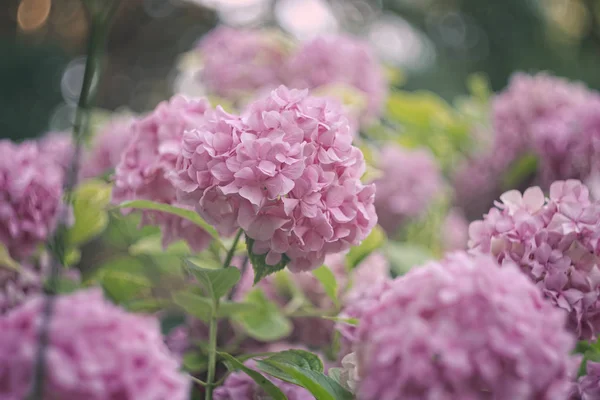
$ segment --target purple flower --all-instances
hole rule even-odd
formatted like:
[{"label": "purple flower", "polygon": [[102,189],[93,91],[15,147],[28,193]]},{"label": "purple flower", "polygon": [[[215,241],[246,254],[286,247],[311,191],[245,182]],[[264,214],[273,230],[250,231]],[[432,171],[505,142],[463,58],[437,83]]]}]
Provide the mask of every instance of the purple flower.
[{"label": "purple flower", "polygon": [[64,173],[60,165],[41,151],[37,143],[28,141],[17,145],[7,140],[0,140],[0,242],[6,246],[11,256],[18,259],[30,256],[37,246],[47,240],[55,228],[59,214],[64,210],[62,201]]},{"label": "purple flower", "polygon": [[404,221],[418,217],[426,211],[437,195],[441,194],[444,189],[444,185],[440,169],[431,153],[427,150],[422,149],[412,150],[392,145],[386,145],[379,156],[377,167],[383,171],[383,176],[375,181],[377,192],[375,203],[379,223],[389,235],[393,235]]},{"label": "purple flower", "polygon": [[81,174],[84,179],[96,177],[100,176],[114,169],[118,164],[134,133],[132,126],[135,122],[134,118],[127,117],[122,118],[110,121],[100,128],[93,138],[90,148],[84,155],[81,170]]},{"label": "purple flower", "polygon": [[517,190],[504,193],[483,220],[473,222],[469,227],[470,240],[469,245],[473,251],[492,254],[501,264],[515,262],[527,276],[537,284],[552,303],[569,314],[569,327],[582,339],[594,339],[600,332],[600,272],[598,268],[598,240],[600,232],[600,203],[590,201],[588,189],[577,180],[556,181],[551,185],[549,198],[545,198],[539,187],[530,188],[521,195]]},{"label": "purple flower", "polygon": [[459,208],[452,208],[448,213],[443,223],[442,230],[442,245],[445,251],[456,250],[462,250],[466,249],[468,241],[468,233],[469,223]]},{"label": "purple flower", "polygon": [[294,272],[314,269],[322,265],[325,255],[345,250],[363,240],[377,221],[374,209],[374,185],[362,185],[360,179],[366,167],[361,151],[352,145],[352,137],[348,121],[342,114],[339,104],[321,98],[309,97],[306,92],[280,87],[265,98],[250,105],[240,119],[218,110],[207,119],[206,125],[185,133],[182,152],[172,179],[182,202],[197,209],[202,216],[224,233],[231,233],[239,226],[254,240],[253,253],[266,255],[266,263],[276,265],[285,255],[290,261],[287,267]]},{"label": "purple flower", "polygon": [[382,68],[368,44],[356,38],[349,36],[340,35],[319,37],[302,45],[292,57],[287,61],[287,86],[300,89],[318,89],[341,84],[350,86],[364,94],[367,101],[366,108],[362,113],[361,117],[363,121],[378,117],[382,111],[387,93],[387,84]]},{"label": "purple flower", "polygon": [[595,400],[600,398],[600,363],[588,360],[586,367],[586,374],[578,379],[573,393],[571,399],[574,400]]},{"label": "purple flower", "polygon": [[[49,341],[46,351],[46,364],[44,381],[44,397],[63,400],[88,399],[156,399],[187,400],[189,393],[189,380],[178,371],[178,363],[164,345],[157,320],[146,316],[130,314],[106,301],[100,289],[90,289],[69,295],[60,296],[56,299],[49,331]],[[33,385],[36,358],[39,345],[39,328],[44,315],[44,297],[38,296],[0,318],[0,396],[8,400],[24,399]]]},{"label": "purple flower", "polygon": [[475,399],[517,400],[542,399],[564,399],[569,391],[569,377],[574,363],[570,355],[576,340],[564,327],[566,316],[544,299],[540,291],[511,264],[499,269],[494,259],[485,255],[473,256],[458,252],[450,255],[440,263],[434,262],[412,270],[394,281],[391,286],[360,320],[355,346],[359,379],[357,393],[360,400]]},{"label": "purple flower", "polygon": [[[201,125],[209,105],[205,100],[189,100],[180,96],[175,96],[170,101],[159,104],[155,110],[147,116],[131,124],[131,139],[116,168],[115,182],[112,194],[114,203],[120,203],[128,200],[143,199],[168,204],[177,205],[176,191],[168,176],[174,172],[184,132]],[[194,251],[201,251],[209,245],[211,237],[207,232],[188,221],[170,214],[152,211],[144,211],[142,220],[143,224],[155,224],[161,226],[163,233],[163,245],[165,246],[178,239],[185,239]]]},{"label": "purple flower", "polygon": [[203,67],[199,74],[200,79],[209,92],[230,100],[236,101],[265,90],[269,90],[275,88],[281,84],[287,50],[284,38],[274,32],[263,30],[257,30],[237,29],[221,26],[208,33],[199,43],[198,50],[202,56]]},{"label": "purple flower", "polygon": [[64,132],[47,132],[39,141],[39,148],[41,153],[53,160],[58,164],[66,171],[71,168],[75,151],[72,134],[66,131]]}]

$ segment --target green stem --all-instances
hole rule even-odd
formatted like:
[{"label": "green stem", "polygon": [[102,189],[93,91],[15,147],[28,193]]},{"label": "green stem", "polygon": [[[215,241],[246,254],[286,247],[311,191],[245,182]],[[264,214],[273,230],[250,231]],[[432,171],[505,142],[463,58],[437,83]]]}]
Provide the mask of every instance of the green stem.
[{"label": "green stem", "polygon": [[212,394],[214,387],[214,383],[216,364],[217,331],[217,318],[216,316],[218,312],[219,303],[217,299],[214,303],[214,311],[210,321],[209,334],[209,350],[208,371],[206,385],[206,393],[205,400],[212,400]]},{"label": "green stem", "polygon": [[237,245],[244,230],[240,229],[239,229],[235,237],[232,245],[227,254],[225,261],[223,265],[223,268],[227,268],[229,267],[234,256]]},{"label": "green stem", "polygon": [[[84,134],[87,132],[89,109],[95,98],[100,71],[100,64],[108,31],[110,19],[118,6],[120,1],[113,1],[109,6],[107,13],[99,16],[89,11],[88,13],[90,28],[88,39],[87,56],[83,80],[75,116],[73,129],[74,153],[64,184],[65,204],[69,205],[72,201],[73,190],[76,184],[79,170],[79,161]],[[66,206],[65,209],[58,217],[57,227],[48,244],[52,258],[50,268],[48,282],[48,294],[45,301],[39,335],[39,345],[37,351],[33,385],[27,399],[42,399],[44,392],[44,382],[46,358],[46,352],[49,340],[49,326],[54,307],[55,294],[68,245],[67,240],[67,232],[68,210]]]}]

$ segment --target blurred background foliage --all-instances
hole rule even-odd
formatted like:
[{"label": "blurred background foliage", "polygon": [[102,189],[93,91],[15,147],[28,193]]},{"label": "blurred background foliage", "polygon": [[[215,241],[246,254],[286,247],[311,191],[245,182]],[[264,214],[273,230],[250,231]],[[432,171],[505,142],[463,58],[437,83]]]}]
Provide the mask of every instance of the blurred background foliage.
[{"label": "blurred background foliage", "polygon": [[[583,81],[593,88],[600,90],[600,0],[187,0],[122,0],[109,40],[105,62],[105,71],[97,101],[98,107],[113,110],[123,107],[138,112],[149,109],[170,95],[178,56],[191,48],[201,35],[215,26],[219,20],[234,26],[278,25],[300,39],[319,33],[342,29],[369,38],[386,63],[403,71],[402,87],[407,90],[431,90],[449,101],[469,92],[468,76],[480,72],[486,76],[493,91],[505,86],[510,75],[517,70],[532,72],[544,70],[569,78]],[[3,136],[16,139],[37,136],[47,131],[68,128],[82,75],[87,27],[80,0],[4,0],[0,12],[0,127]],[[452,118],[453,129],[460,129],[464,119],[441,113],[440,118]],[[401,102],[416,100],[397,96],[398,112],[402,112]],[[421,95],[425,107],[428,94]]]}]

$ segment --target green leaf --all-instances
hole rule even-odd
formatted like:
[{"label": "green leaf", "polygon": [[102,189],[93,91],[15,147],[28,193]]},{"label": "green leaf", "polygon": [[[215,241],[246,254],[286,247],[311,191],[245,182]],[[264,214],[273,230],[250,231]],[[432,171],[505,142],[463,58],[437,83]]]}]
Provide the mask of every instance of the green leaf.
[{"label": "green leaf", "polygon": [[256,284],[265,277],[273,273],[283,269],[287,264],[289,262],[289,258],[283,253],[281,261],[277,264],[272,266],[267,264],[265,259],[267,254],[258,255],[253,253],[252,248],[253,250],[254,239],[249,238],[246,234],[246,240],[248,255],[254,270],[255,275],[254,284]]},{"label": "green leaf", "polygon": [[340,380],[341,374],[343,370],[342,368],[332,367],[331,369],[330,367],[327,373],[328,376],[339,384],[340,382]]},{"label": "green leaf", "polygon": [[287,375],[291,379],[283,379],[289,382],[305,388],[319,400],[353,400],[354,396],[333,379],[325,375],[321,372],[303,368],[284,362],[269,360],[261,360],[256,362],[261,370],[266,367],[278,370]]},{"label": "green leaf", "polygon": [[383,246],[386,242],[386,235],[382,228],[377,224],[366,239],[358,246],[352,247],[346,257],[347,264],[349,265],[350,269],[354,269],[359,264],[374,251]]},{"label": "green leaf", "polygon": [[82,183],[75,191],[73,197],[73,212],[75,220],[74,224],[68,228],[67,237],[69,245],[73,247],[78,246],[92,239],[104,231],[108,223],[108,215],[106,208],[110,201],[111,191],[111,186],[105,182],[93,180]]},{"label": "green leaf", "polygon": [[3,243],[0,243],[0,267],[2,267],[16,271],[20,271],[21,268],[18,262],[15,261],[10,255],[6,247]]},{"label": "green leaf", "polygon": [[331,299],[334,302],[335,306],[339,308],[338,291],[337,282],[335,276],[331,270],[326,266],[322,266],[312,271],[312,272],[315,277],[322,285],[326,293]]},{"label": "green leaf", "polygon": [[214,302],[207,298],[185,291],[181,291],[173,294],[173,298],[174,302],[181,307],[188,313],[205,322],[210,322],[211,319],[214,312]]},{"label": "green leaf", "polygon": [[189,260],[185,260],[186,265],[191,272],[195,275],[199,282],[206,291],[208,295],[216,301],[228,293],[229,290],[240,280],[241,276],[240,270],[235,267],[229,267],[222,269],[211,269],[201,268]]},{"label": "green leaf", "polygon": [[159,203],[147,200],[134,200],[124,202],[118,205],[117,208],[128,208],[160,211],[172,214],[188,220],[202,228],[211,235],[213,239],[223,246],[218,233],[215,228],[202,219],[195,211],[174,206],[162,203]]},{"label": "green leaf", "polygon": [[177,241],[171,244],[165,249],[163,249],[162,242],[162,235],[159,233],[142,238],[128,248],[131,255],[158,255],[163,256],[163,255],[186,256],[191,253],[190,249],[186,242],[182,240]]},{"label": "green leaf", "polygon": [[523,156],[514,162],[502,178],[502,189],[505,191],[516,188],[521,183],[536,172],[538,161],[537,157],[533,154],[528,154]]},{"label": "green leaf", "polygon": [[184,367],[188,372],[195,373],[201,372],[206,370],[208,366],[208,361],[206,357],[205,357],[197,351],[193,349],[193,351],[186,352],[183,356],[182,363]]},{"label": "green leaf", "polygon": [[173,303],[167,299],[149,298],[145,299],[133,300],[128,302],[124,304],[125,308],[133,312],[152,313],[157,312],[164,309]]},{"label": "green leaf", "polygon": [[423,247],[409,243],[390,242],[386,247],[386,253],[390,262],[392,271],[396,276],[403,275],[415,266],[419,266],[430,260],[435,259],[436,258]]},{"label": "green leaf", "polygon": [[[56,294],[68,294],[74,292],[80,288],[79,284],[76,280],[70,279],[66,277],[60,277],[57,282],[56,288],[53,288]],[[49,282],[46,282],[47,287]]]},{"label": "green leaf", "polygon": [[105,291],[115,302],[120,303],[126,302],[142,295],[147,294],[151,285],[150,281],[145,277],[137,274],[133,274],[127,271],[109,270],[102,273],[101,283]]},{"label": "green leaf", "polygon": [[[322,361],[318,356],[310,352],[296,349],[293,349],[275,353],[267,358],[262,360],[258,360],[257,363],[262,361],[267,362],[263,370],[271,375],[284,380],[297,384],[298,382],[288,375],[279,370],[275,369],[269,370],[269,361],[285,363],[296,366],[300,368],[317,372],[323,372],[324,369]],[[282,374],[279,376],[276,374]]]},{"label": "green leaf", "polygon": [[349,318],[337,317],[325,316],[321,316],[321,318],[334,321],[337,322],[355,326],[357,326],[359,322],[360,321],[356,318]]},{"label": "green leaf", "polygon": [[249,303],[230,302],[226,301],[221,301],[218,308],[217,317],[222,318],[227,318],[239,313],[252,312],[256,311],[256,305]]},{"label": "green leaf", "polygon": [[272,341],[277,340],[289,335],[292,329],[291,322],[281,313],[276,304],[268,300],[261,289],[257,288],[249,292],[246,297],[246,302],[254,306],[254,309],[238,313],[233,315],[233,320],[240,324],[246,333],[253,338],[262,341]]},{"label": "green leaf", "polygon": [[247,367],[242,363],[232,356],[226,353],[219,352],[218,355],[226,361],[226,365],[230,371],[235,371],[240,370],[244,372],[254,380],[273,400],[287,400],[286,396],[281,391],[281,390],[259,372]]}]

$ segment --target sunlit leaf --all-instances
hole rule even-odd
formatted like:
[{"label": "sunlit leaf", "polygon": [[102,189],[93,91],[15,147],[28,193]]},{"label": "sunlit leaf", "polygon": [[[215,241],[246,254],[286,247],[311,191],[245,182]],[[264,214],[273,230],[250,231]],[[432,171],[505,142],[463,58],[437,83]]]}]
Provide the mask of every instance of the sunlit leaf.
[{"label": "sunlit leaf", "polygon": [[181,240],[175,242],[171,244],[165,249],[163,249],[162,242],[162,234],[158,233],[144,237],[139,240],[134,244],[129,247],[129,253],[133,255],[147,254],[148,255],[166,255],[185,256],[191,254],[189,247],[185,241]]},{"label": "sunlit leaf", "polygon": [[75,246],[83,244],[103,232],[108,223],[108,216],[106,208],[109,203],[111,194],[111,186],[105,182],[94,180],[82,183],[75,191],[73,197],[73,206],[74,224],[68,228],[67,235],[67,239],[70,246]]},{"label": "sunlit leaf", "polygon": [[233,320],[240,324],[246,333],[253,338],[262,341],[272,341],[277,340],[289,335],[292,329],[291,323],[280,311],[277,305],[267,299],[262,290],[257,288],[248,293],[244,302],[254,305],[254,309],[244,312],[238,313],[233,315]]},{"label": "sunlit leaf", "polygon": [[235,267],[230,267],[222,269],[210,269],[202,268],[188,260],[186,260],[186,265],[192,274],[197,278],[199,282],[206,291],[208,295],[216,301],[225,295],[241,278],[240,270]]},{"label": "sunlit leaf", "polygon": [[148,290],[151,286],[151,282],[144,276],[130,273],[126,271],[110,270],[102,273],[101,283],[105,291],[115,302],[120,303],[126,302],[133,299],[135,297],[139,297],[148,293]]},{"label": "sunlit leaf", "polygon": [[313,276],[320,282],[329,298],[333,301],[337,308],[339,307],[338,292],[338,288],[336,278],[332,271],[326,266],[322,266],[312,271]]},{"label": "sunlit leaf", "polygon": [[382,247],[386,242],[386,235],[382,228],[377,224],[366,239],[359,245],[351,248],[346,256],[346,260],[349,267],[353,269],[374,251]]}]

